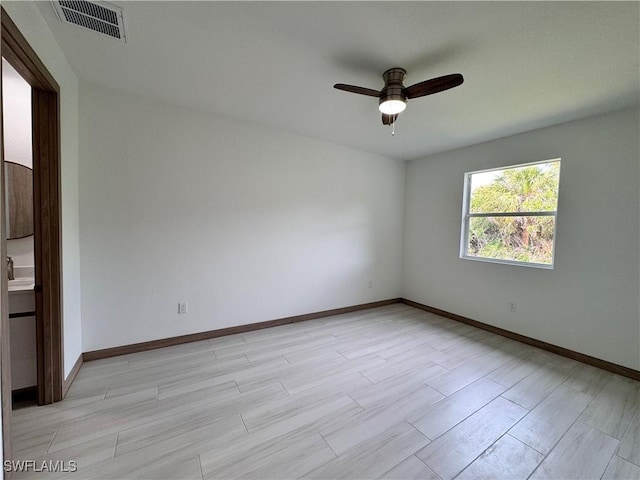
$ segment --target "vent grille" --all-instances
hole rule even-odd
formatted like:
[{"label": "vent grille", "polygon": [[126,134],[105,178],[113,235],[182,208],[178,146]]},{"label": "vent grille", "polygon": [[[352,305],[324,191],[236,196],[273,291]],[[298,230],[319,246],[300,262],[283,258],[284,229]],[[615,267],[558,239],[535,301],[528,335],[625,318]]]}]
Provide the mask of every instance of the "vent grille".
[{"label": "vent grille", "polygon": [[110,4],[106,2],[94,0],[51,0],[59,19],[63,22],[79,26],[122,41],[126,43],[126,38],[124,26],[123,10],[119,7]]}]

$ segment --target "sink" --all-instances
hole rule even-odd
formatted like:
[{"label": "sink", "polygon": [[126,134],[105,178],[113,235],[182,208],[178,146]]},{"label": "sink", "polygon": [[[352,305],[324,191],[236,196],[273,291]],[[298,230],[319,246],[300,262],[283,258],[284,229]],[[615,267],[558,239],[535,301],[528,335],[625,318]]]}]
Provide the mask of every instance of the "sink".
[{"label": "sink", "polygon": [[8,288],[9,292],[15,291],[30,290],[34,288],[34,277],[23,277],[21,278],[17,278],[13,280],[8,280]]},{"label": "sink", "polygon": [[26,266],[14,265],[14,277],[17,279],[29,278],[33,278],[34,276],[34,266]]}]

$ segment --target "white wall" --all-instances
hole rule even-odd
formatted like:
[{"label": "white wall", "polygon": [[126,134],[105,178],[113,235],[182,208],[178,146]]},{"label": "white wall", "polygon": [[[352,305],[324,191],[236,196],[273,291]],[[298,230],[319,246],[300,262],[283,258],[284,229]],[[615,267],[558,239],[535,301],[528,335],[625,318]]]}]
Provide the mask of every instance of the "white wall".
[{"label": "white wall", "polygon": [[[83,83],[80,89],[80,193],[83,341],[85,351],[238,325],[399,297],[401,280],[402,217],[404,198],[404,164],[398,161],[267,128],[181,108]],[[188,301],[188,314],[177,315],[178,301]]]},{"label": "white wall", "polygon": [[80,305],[81,298],[80,281],[78,182],[78,83],[75,75],[38,10],[34,2],[17,2],[3,0],[2,5],[36,53],[60,86],[61,124],[62,227],[63,317],[64,353],[65,377],[69,373],[82,351]]},{"label": "white wall", "polygon": [[[639,111],[631,109],[547,128],[425,158],[407,163],[403,267],[403,296],[408,299],[635,369],[640,369],[639,264],[639,162]],[[557,227],[555,270],[548,270],[463,260],[459,258],[459,248],[464,172],[548,159],[562,157]],[[507,302],[517,302],[517,313],[507,312]]]},{"label": "white wall", "polygon": [[3,126],[3,135],[5,160],[32,168],[33,163],[32,156],[31,87],[9,63],[3,57],[2,62],[2,77],[3,99],[2,112],[4,121]]}]

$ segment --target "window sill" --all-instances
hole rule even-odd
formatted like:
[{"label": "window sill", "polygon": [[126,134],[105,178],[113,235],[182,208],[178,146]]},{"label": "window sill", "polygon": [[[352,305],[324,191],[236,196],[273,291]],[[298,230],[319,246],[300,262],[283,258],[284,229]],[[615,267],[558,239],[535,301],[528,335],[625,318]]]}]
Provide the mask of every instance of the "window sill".
[{"label": "window sill", "polygon": [[465,255],[461,255],[460,258],[464,260],[471,260],[480,262],[493,263],[503,264],[515,266],[529,267],[547,270],[554,270],[554,264],[545,264],[525,262],[484,257],[478,257]]}]

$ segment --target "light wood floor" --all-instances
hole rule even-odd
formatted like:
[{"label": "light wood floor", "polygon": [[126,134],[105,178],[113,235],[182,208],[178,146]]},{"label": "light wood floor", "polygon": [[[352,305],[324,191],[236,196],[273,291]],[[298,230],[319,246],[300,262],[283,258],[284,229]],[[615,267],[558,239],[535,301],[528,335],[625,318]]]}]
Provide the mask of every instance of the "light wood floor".
[{"label": "light wood floor", "polygon": [[78,461],[76,474],[17,474],[16,478],[248,478],[271,479],[298,478],[421,478],[426,479],[537,478],[640,478],[640,383],[397,303],[385,307],[84,364],[65,401],[46,407],[33,407],[15,411],[13,428],[15,456],[21,459]]}]

